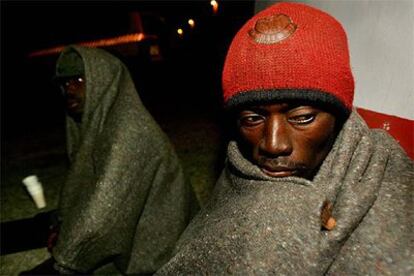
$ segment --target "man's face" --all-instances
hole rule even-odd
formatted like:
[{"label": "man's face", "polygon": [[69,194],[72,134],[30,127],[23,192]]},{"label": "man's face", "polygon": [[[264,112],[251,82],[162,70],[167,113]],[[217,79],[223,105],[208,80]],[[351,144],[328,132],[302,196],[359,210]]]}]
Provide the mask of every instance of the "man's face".
[{"label": "man's face", "polygon": [[295,105],[287,103],[273,104],[252,106],[241,110],[238,114],[238,127],[244,145],[243,150],[247,157],[263,171],[267,176],[276,177],[297,176],[312,179],[331,148],[336,135],[335,128],[335,118],[332,114],[323,111],[315,107],[302,105]]},{"label": "man's face", "polygon": [[59,80],[59,84],[63,92],[65,98],[66,106],[66,110],[69,116],[79,121],[83,112],[86,98],[85,80],[83,76],[73,76],[75,77],[63,78]]}]

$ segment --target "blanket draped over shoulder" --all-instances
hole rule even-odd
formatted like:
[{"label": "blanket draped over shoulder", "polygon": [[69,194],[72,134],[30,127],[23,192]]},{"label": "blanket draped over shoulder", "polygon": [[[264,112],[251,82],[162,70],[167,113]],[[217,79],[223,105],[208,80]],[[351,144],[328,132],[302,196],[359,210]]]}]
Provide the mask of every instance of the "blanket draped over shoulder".
[{"label": "blanket draped over shoulder", "polygon": [[[52,254],[60,266],[78,272],[88,272],[111,260],[124,273],[152,273],[168,260],[176,242],[190,220],[190,187],[184,179],[182,168],[173,148],[168,139],[142,104],[126,66],[116,58],[103,50],[74,46],[67,48],[58,61],[57,69],[79,63],[84,66],[86,89],[86,101],[80,125],[67,116],[67,146],[71,167],[61,193],[60,208],[62,223],[57,244]],[[79,58],[82,62],[70,62]]]},{"label": "blanket draped over shoulder", "polygon": [[[369,129],[358,114],[354,111],[341,130],[331,151],[312,181],[295,177],[273,178],[264,174],[255,166],[242,156],[236,142],[231,141],[228,147],[227,163],[208,204],[192,221],[178,243],[175,256],[156,274],[161,275],[213,275],[228,274],[253,275],[414,275],[413,240],[413,188],[414,172],[413,163],[394,140],[385,131]],[[330,232],[321,228],[321,207],[327,199],[333,204],[333,216],[338,224]]]}]

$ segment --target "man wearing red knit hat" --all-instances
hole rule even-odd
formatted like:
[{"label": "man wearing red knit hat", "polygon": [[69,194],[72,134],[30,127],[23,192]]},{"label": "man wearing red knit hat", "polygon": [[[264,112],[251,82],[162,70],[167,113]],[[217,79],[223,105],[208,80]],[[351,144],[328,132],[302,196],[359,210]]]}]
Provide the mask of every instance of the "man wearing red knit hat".
[{"label": "man wearing red knit hat", "polygon": [[346,34],[340,23],[324,12],[302,4],[278,3],[257,14],[242,27],[233,39],[225,61],[222,84],[225,104],[238,130],[229,143],[225,167],[208,204],[194,219],[179,240],[174,257],[157,273],[171,275],[212,275],[230,273],[245,275],[365,275],[414,275],[412,241],[414,165],[402,149],[384,130],[370,130],[353,108],[354,82],[350,66]]}]

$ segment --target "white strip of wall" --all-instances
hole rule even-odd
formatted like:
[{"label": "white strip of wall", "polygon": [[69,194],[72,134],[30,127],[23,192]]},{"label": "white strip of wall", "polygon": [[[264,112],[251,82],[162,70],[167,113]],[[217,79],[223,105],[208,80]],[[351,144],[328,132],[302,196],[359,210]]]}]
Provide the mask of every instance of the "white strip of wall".
[{"label": "white strip of wall", "polygon": [[[414,120],[414,0],[351,0],[333,1],[307,0],[294,2],[304,2],[327,12],[339,20],[346,30],[350,47],[351,64],[356,84],[354,105],[386,114]],[[255,7],[255,13],[278,1],[269,1],[257,0]]]}]

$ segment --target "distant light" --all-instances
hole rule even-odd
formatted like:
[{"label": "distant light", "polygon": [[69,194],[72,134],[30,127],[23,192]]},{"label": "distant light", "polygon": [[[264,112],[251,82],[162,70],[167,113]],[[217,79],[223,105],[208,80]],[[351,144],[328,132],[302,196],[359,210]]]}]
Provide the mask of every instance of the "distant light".
[{"label": "distant light", "polygon": [[[116,37],[109,38],[91,41],[75,43],[87,47],[99,47],[110,46],[129,43],[134,42],[139,42],[146,38],[156,38],[152,35],[145,35],[142,33],[135,33],[131,34],[128,34]],[[52,54],[56,54],[62,51],[67,45],[59,46],[47,49],[36,51],[29,54],[29,57],[43,56]]]},{"label": "distant light", "polygon": [[213,12],[216,13],[217,13],[218,9],[218,2],[215,0],[211,0],[210,3],[213,8]]},{"label": "distant light", "polygon": [[181,37],[183,35],[183,31],[180,27],[178,30],[177,28],[177,32]]},{"label": "distant light", "polygon": [[188,25],[189,24],[191,28],[194,28],[195,24],[195,21],[193,19],[189,19],[188,21]]}]

